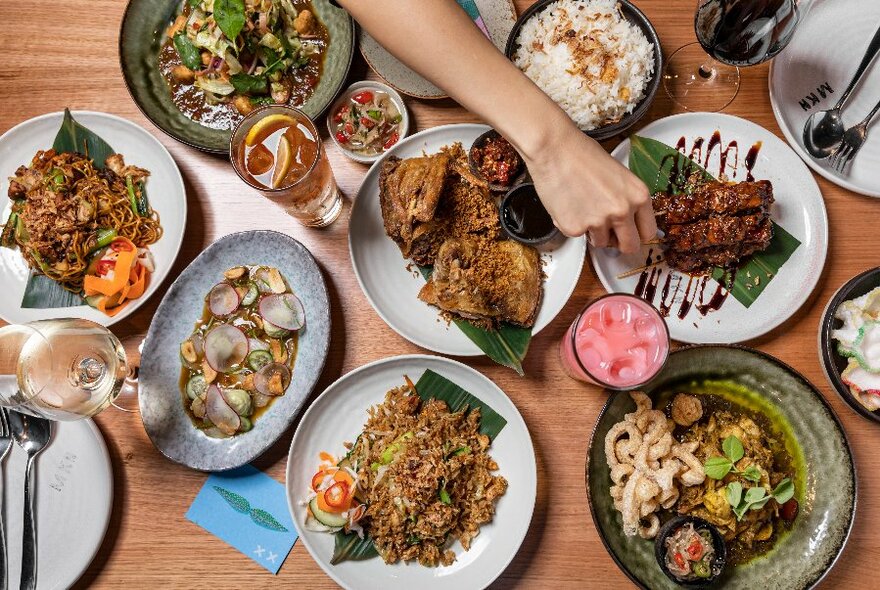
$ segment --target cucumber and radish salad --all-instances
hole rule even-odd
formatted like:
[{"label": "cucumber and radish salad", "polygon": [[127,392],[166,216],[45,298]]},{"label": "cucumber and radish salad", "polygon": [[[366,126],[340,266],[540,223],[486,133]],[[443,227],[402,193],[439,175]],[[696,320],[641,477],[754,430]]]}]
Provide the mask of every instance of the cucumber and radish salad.
[{"label": "cucumber and radish salad", "polygon": [[836,341],[837,351],[841,356],[848,358],[848,364],[841,375],[842,381],[847,385],[854,396],[867,408],[872,411],[880,410],[880,286],[866,294],[851,300],[844,301],[835,311],[834,317],[841,323],[840,327],[832,330],[831,337]]},{"label": "cucumber and radish salad", "polygon": [[259,265],[232,267],[224,272],[222,281],[213,286],[206,295],[203,316],[196,322],[193,333],[179,345],[182,370],[181,383],[183,403],[195,426],[211,437],[226,438],[251,430],[257,417],[278,397],[284,395],[291,381],[298,347],[298,333],[305,325],[305,314],[302,304],[277,268]]}]

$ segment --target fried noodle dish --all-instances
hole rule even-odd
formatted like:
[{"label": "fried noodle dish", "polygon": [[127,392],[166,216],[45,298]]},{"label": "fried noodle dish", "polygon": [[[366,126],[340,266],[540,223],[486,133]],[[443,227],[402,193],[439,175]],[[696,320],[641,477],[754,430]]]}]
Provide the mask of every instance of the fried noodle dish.
[{"label": "fried noodle dish", "polygon": [[[71,152],[57,153],[51,150],[37,152],[29,166],[20,166],[11,178],[8,195],[13,202],[10,216],[2,232],[2,245],[19,249],[31,269],[56,281],[70,292],[110,296],[118,293],[97,280],[113,281],[115,271],[133,277],[132,287],[154,268],[152,259],[146,248],[161,238],[162,230],[158,215],[147,203],[143,186],[150,172],[135,166],[126,165],[121,154],[114,154],[107,158],[104,169],[99,167],[87,156]],[[122,257],[127,268],[115,268],[121,250],[131,253]],[[117,301],[104,301],[106,309],[114,308]],[[93,275],[92,285],[86,286],[88,275]]]},{"label": "fried noodle dish", "polygon": [[491,474],[499,467],[488,453],[490,438],[479,432],[481,416],[479,409],[450,412],[445,401],[434,399],[422,401],[407,378],[407,384],[387,392],[384,402],[371,408],[363,430],[344,459],[337,464],[324,465],[314,476],[308,500],[309,510],[306,525],[313,530],[336,532],[342,529],[371,537],[375,547],[386,563],[416,561],[425,566],[449,565],[456,560],[450,546],[455,539],[468,551],[482,524],[492,520],[498,498],[505,493],[508,483],[504,477]]}]

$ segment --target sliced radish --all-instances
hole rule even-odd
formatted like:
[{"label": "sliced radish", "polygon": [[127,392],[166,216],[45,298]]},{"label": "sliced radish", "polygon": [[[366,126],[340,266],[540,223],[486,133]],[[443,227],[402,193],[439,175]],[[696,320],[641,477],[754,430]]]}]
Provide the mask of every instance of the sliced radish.
[{"label": "sliced radish", "polygon": [[212,369],[219,372],[226,373],[243,362],[249,352],[249,342],[247,337],[241,329],[227,324],[220,324],[210,330],[205,337],[204,347],[206,360]]},{"label": "sliced radish", "polygon": [[260,313],[264,320],[280,328],[288,330],[299,330],[305,325],[304,309],[302,304],[298,298],[292,293],[286,293],[284,294],[265,296],[260,302]]},{"label": "sliced radish", "polygon": [[270,350],[269,344],[263,341],[256,338],[249,338],[250,351],[261,350]]},{"label": "sliced radish", "polygon": [[[269,396],[283,395],[290,383],[291,377],[291,373],[289,369],[286,365],[278,363],[270,363],[261,368],[258,372],[254,374],[254,388],[261,394]],[[278,383],[278,379],[280,379],[280,393],[274,385]]]},{"label": "sliced radish", "polygon": [[233,313],[239,306],[241,298],[235,288],[228,283],[223,282],[216,285],[212,288],[208,295],[208,303],[209,309],[213,315],[220,317],[225,317]]},{"label": "sliced radish", "polygon": [[217,384],[213,384],[207,389],[206,412],[208,418],[222,433],[230,436],[235,434],[241,426],[241,418],[225,400]]}]

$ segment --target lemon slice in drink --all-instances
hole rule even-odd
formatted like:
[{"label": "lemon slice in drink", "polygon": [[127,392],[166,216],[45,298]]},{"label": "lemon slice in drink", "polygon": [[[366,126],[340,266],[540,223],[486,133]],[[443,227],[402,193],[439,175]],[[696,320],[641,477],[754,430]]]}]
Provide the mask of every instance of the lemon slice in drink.
[{"label": "lemon slice in drink", "polygon": [[272,188],[279,188],[284,180],[290,169],[293,161],[293,152],[289,141],[285,135],[281,135],[276,153],[275,159],[276,165],[272,177]]},{"label": "lemon slice in drink", "polygon": [[280,124],[288,126],[294,126],[298,123],[294,118],[288,115],[280,114],[272,114],[256,122],[249,130],[244,142],[249,146],[255,145],[257,138],[267,129]]}]

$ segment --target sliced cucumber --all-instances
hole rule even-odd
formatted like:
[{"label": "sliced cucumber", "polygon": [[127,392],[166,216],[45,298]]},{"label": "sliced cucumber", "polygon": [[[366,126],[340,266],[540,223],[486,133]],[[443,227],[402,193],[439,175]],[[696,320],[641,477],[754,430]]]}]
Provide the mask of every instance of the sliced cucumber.
[{"label": "sliced cucumber", "polygon": [[207,390],[208,384],[205,378],[202,374],[196,374],[190,378],[186,385],[186,392],[189,399],[194,400],[199,397]]},{"label": "sliced cucumber", "polygon": [[309,503],[309,507],[313,515],[318,521],[326,526],[335,528],[344,526],[349,521],[346,517],[339,514],[330,513],[322,510],[318,507],[317,498],[313,498]]},{"label": "sliced cucumber", "polygon": [[259,295],[259,290],[256,285],[252,280],[247,283],[247,292],[242,296],[241,303],[242,306],[249,306],[253,304],[256,300]]},{"label": "sliced cucumber", "polygon": [[264,319],[263,324],[264,331],[268,337],[280,339],[285,337],[289,335],[289,331],[278,327],[270,323]]},{"label": "sliced cucumber", "polygon": [[867,371],[874,373],[880,373],[880,322],[872,321],[867,321],[859,330],[858,335],[853,344],[853,356],[858,362],[861,367]]},{"label": "sliced cucumber", "polygon": [[273,362],[274,360],[272,354],[267,350],[252,350],[246,358],[246,362],[249,368],[250,368],[254,371],[258,371],[263,367]]}]

